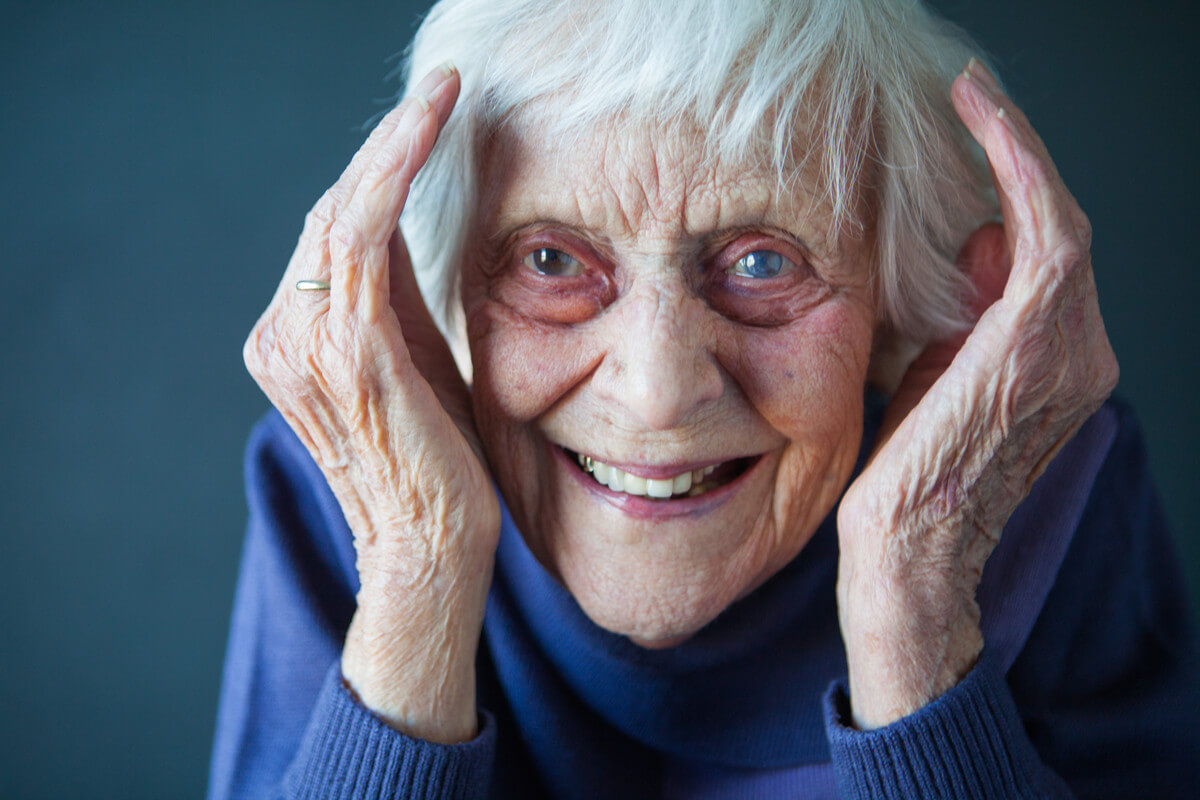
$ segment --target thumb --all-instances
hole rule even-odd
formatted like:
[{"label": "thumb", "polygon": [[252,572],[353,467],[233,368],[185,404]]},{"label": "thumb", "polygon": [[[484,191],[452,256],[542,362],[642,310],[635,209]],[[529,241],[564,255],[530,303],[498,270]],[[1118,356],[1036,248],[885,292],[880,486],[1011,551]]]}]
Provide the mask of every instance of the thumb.
[{"label": "thumb", "polygon": [[987,223],[972,233],[959,252],[956,262],[970,280],[972,293],[967,303],[971,316],[971,329],[957,333],[948,338],[930,343],[910,365],[886,409],[880,430],[879,443],[885,442],[908,414],[920,401],[951,364],[982,314],[1003,295],[1011,265],[1011,260],[1003,226],[997,223]]},{"label": "thumb", "polygon": [[411,258],[399,228],[392,233],[389,243],[389,266],[390,304],[402,331],[405,346],[418,370],[445,401],[448,396],[465,392],[465,388],[449,345],[439,329],[423,297],[414,273]]}]

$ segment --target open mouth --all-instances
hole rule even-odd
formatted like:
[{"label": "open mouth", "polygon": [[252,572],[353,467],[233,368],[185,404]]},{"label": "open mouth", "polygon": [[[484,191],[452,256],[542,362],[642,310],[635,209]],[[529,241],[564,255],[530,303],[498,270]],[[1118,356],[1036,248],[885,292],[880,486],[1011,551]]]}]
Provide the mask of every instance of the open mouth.
[{"label": "open mouth", "polygon": [[673,500],[696,497],[719,488],[734,481],[748,470],[757,458],[738,458],[672,475],[649,478],[630,473],[586,455],[563,448],[572,463],[576,465],[596,482],[605,486],[612,491],[629,495],[661,500]]}]

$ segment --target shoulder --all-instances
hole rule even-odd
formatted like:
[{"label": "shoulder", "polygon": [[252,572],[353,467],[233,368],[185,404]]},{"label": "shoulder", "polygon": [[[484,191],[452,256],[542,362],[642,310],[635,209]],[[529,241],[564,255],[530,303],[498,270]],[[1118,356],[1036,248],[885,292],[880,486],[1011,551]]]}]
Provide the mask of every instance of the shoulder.
[{"label": "shoulder", "polygon": [[1150,607],[1169,595],[1180,605],[1171,614],[1186,620],[1186,588],[1181,564],[1151,471],[1142,429],[1131,406],[1119,399],[1111,399],[1101,410],[1111,418],[1110,444],[1091,484],[1047,604],[1049,613],[1065,606],[1084,606],[1079,612],[1091,617],[1098,608],[1119,601],[1121,616],[1153,625],[1166,609]]},{"label": "shoulder", "polygon": [[246,447],[244,464],[247,481],[247,490],[261,489],[270,492],[290,486],[314,485],[318,480],[323,483],[318,468],[277,409],[272,409],[259,419],[252,429]]},{"label": "shoulder", "polygon": [[1113,421],[1111,444],[1093,482],[1041,614],[1029,639],[1037,644],[1036,652],[1022,657],[1041,661],[1044,670],[1054,660],[1066,671],[1069,662],[1087,653],[1091,677],[1081,676],[1063,691],[1084,690],[1123,657],[1113,647],[1119,641],[1131,646],[1130,657],[1144,658],[1152,641],[1181,655],[1190,654],[1194,646],[1188,595],[1180,558],[1161,504],[1148,461],[1142,430],[1130,405],[1116,398],[1104,404]]},{"label": "shoulder", "polygon": [[287,561],[299,570],[319,569],[328,578],[335,578],[342,591],[352,596],[358,587],[352,536],[341,509],[319,468],[278,411],[273,408],[259,420],[249,436],[244,459],[245,487],[250,514],[250,535],[259,537],[267,546],[285,556]]},{"label": "shoulder", "polygon": [[1102,410],[1112,421],[1111,442],[1092,482],[1053,581],[1025,643],[1006,677],[1030,736],[1044,759],[1069,781],[1081,796],[1186,796],[1200,780],[1200,745],[1193,734],[1200,723],[1200,674],[1188,591],[1180,559],[1155,488],[1139,423],[1129,404],[1114,398]]}]

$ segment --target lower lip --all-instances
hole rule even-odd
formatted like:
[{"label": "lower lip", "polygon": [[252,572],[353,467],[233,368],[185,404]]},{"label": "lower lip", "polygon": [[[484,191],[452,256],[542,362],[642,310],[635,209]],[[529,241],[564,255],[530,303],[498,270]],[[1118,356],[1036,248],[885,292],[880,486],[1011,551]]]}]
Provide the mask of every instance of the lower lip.
[{"label": "lower lip", "polygon": [[677,499],[654,499],[617,492],[598,482],[575,464],[561,447],[549,443],[555,457],[569,474],[584,488],[598,498],[614,506],[628,516],[639,519],[653,519],[658,520],[683,516],[696,516],[708,513],[731,498],[753,474],[759,470],[767,459],[760,455],[744,472],[731,482],[697,496]]}]

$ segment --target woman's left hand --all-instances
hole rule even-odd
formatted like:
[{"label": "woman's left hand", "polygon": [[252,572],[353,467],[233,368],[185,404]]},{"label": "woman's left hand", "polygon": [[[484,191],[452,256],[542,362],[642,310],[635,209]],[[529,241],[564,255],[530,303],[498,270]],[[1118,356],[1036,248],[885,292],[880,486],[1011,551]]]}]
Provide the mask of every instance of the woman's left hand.
[{"label": "woman's left hand", "polygon": [[838,588],[839,615],[848,657],[850,692],[855,720],[861,728],[881,727],[920,708],[958,683],[973,666],[983,645],[975,596],[985,561],[997,543],[1004,524],[1050,461],[1115,387],[1119,370],[1101,319],[1089,256],[1090,224],[1059,177],[1039,137],[982,64],[974,60],[952,86],[952,97],[961,119],[988,153],[1005,225],[986,225],[970,237],[959,259],[976,285],[978,321],[968,335],[930,346],[910,368],[885,415],[880,441],[866,469],[847,491],[838,511],[840,554]]}]

